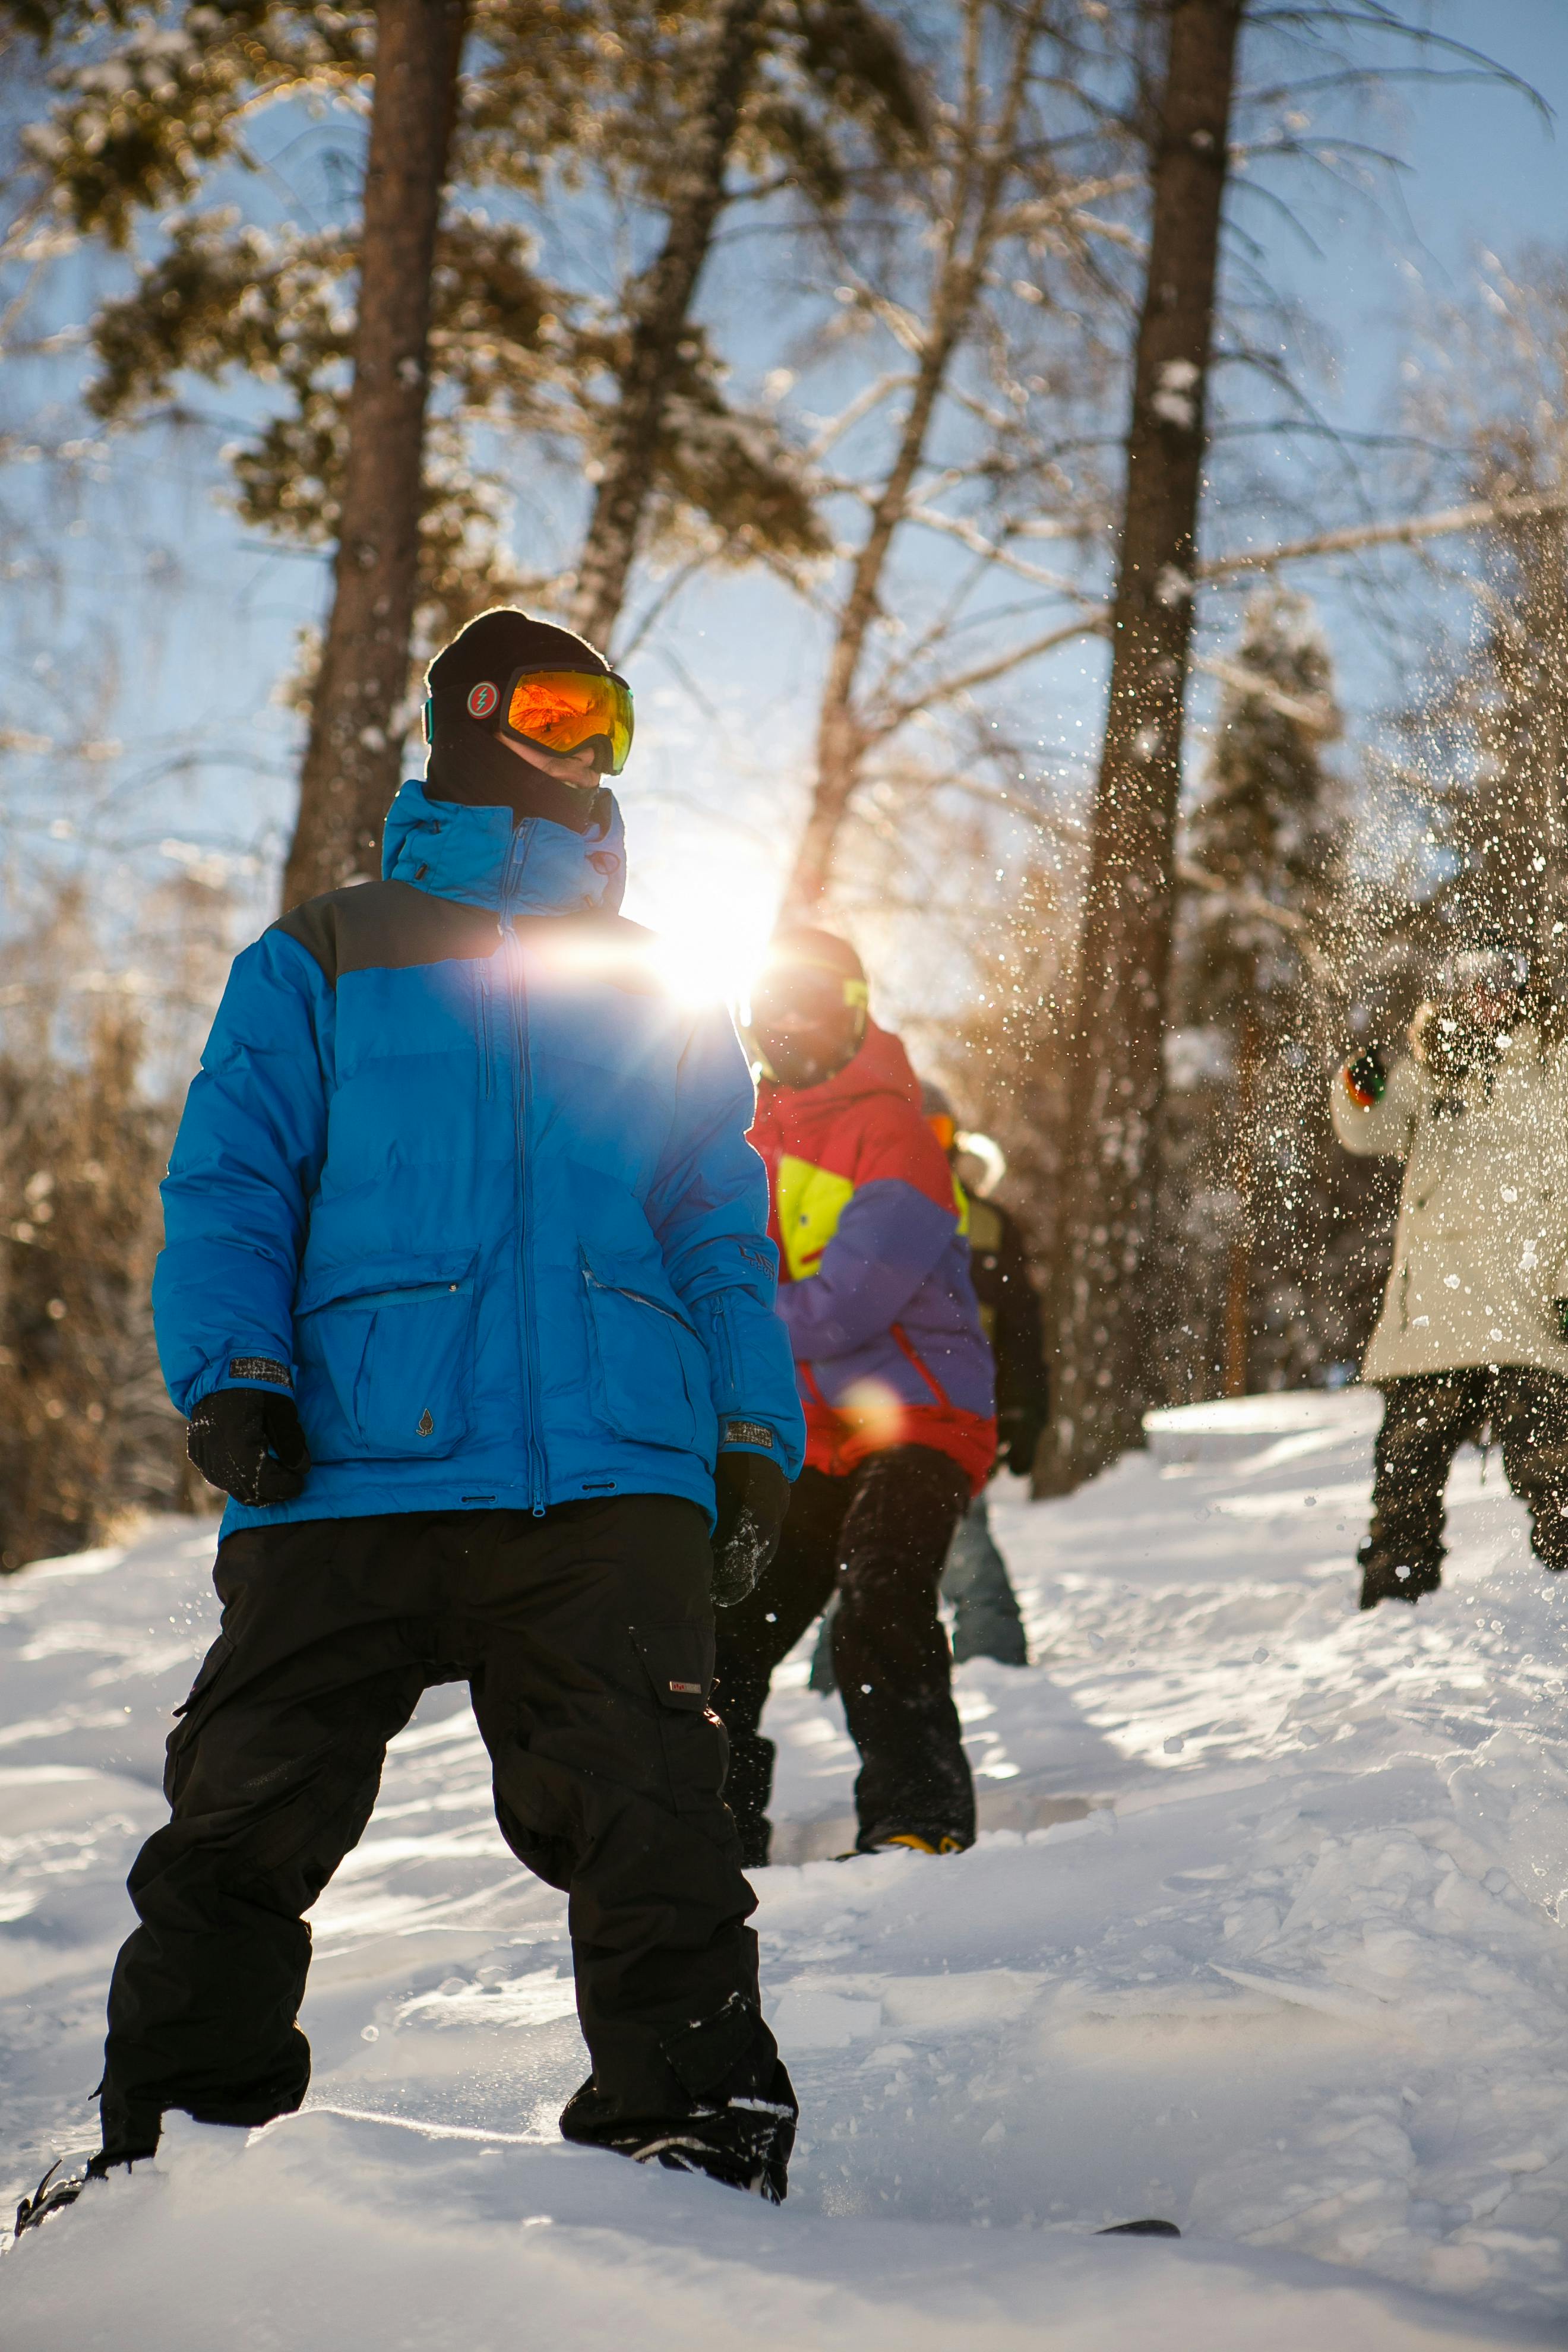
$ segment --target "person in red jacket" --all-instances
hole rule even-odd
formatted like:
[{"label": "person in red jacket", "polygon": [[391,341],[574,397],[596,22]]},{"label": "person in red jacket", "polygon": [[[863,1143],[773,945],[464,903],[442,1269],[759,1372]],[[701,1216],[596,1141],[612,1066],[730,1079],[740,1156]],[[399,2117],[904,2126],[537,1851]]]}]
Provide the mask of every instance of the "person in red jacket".
[{"label": "person in red jacket", "polygon": [[936,1605],[939,1580],[956,1524],[992,1467],[996,1444],[993,1359],[982,1329],[952,1170],[921,1110],[921,1091],[900,1042],[868,1020],[866,973],[849,944],[823,931],[801,928],[778,934],[752,994],[747,1034],[762,1076],[752,1140],[769,1170],[772,1233],[782,1260],[777,1308],[790,1337],[807,1431],[807,1452],[774,1562],[751,1598],[725,1613],[719,1632],[718,1700],[731,1742],[726,1795],[751,1866],[767,1862],[773,1746],[758,1729],[773,1670],[837,1591],[833,1661],[862,1767],[857,1784],[858,1850],[960,1851],[974,1839],[974,1794],[951,1693],[951,1658]]}]

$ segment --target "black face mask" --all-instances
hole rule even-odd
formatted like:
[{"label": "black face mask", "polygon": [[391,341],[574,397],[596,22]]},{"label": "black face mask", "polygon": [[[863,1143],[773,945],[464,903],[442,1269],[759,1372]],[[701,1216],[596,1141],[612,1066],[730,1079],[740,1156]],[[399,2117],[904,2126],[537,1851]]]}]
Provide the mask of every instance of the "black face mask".
[{"label": "black face mask", "polygon": [[458,687],[432,698],[433,739],[425,786],[430,797],[468,806],[504,806],[510,809],[515,822],[542,817],[581,835],[607,826],[606,793],[586,792],[561,782],[507,748],[493,733],[468,715],[464,690]]},{"label": "black face mask", "polygon": [[858,1050],[864,1035],[864,1017],[847,1011],[831,1023],[795,1028],[774,1024],[753,1016],[750,1035],[769,1076],[784,1087],[800,1091],[824,1083],[844,1068]]}]

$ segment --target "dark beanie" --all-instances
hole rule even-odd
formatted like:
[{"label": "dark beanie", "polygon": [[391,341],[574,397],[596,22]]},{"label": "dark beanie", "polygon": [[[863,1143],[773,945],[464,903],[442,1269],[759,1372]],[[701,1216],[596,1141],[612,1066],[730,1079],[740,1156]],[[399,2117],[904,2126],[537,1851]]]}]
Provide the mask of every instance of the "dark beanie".
[{"label": "dark beanie", "polygon": [[839,973],[847,979],[862,982],[867,978],[861,960],[848,941],[815,927],[793,926],[774,932],[766,958],[767,970],[793,967],[814,968]]},{"label": "dark beanie", "polygon": [[570,630],[532,617],[516,608],[497,607],[476,617],[432,660],[427,672],[427,688],[433,696],[460,686],[465,691],[488,679],[501,695],[512,672],[521,668],[581,670],[607,676],[608,663],[587,641]]},{"label": "dark beanie", "polygon": [[[548,775],[506,747],[497,734],[507,683],[516,670],[558,668],[609,675],[608,663],[577,634],[510,607],[499,607],[477,616],[430,664],[426,677],[431,702],[431,749],[426,789],[433,797],[468,805],[510,806],[515,817],[542,816],[581,833],[607,824],[608,794],[589,795]],[[496,693],[483,719],[473,717],[468,702],[474,687],[489,683]]]}]

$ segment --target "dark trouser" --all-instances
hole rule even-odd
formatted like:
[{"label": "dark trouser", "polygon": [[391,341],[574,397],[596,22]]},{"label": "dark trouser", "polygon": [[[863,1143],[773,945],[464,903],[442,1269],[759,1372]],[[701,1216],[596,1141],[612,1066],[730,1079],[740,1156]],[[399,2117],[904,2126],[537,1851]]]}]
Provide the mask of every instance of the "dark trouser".
[{"label": "dark trouser", "polygon": [[970,1503],[955,1531],[942,1576],[942,1595],[954,1609],[952,1652],[955,1663],[984,1657],[1005,1664],[1023,1666],[1028,1664],[1027,1643],[1019,1605],[990,1526],[987,1496],[983,1492]]},{"label": "dark trouser", "polygon": [[757,1591],[739,1606],[718,1612],[717,1702],[731,1738],[731,1760],[727,1792],[749,1866],[766,1862],[774,1746],[758,1731],[773,1669],[825,1607],[837,1584],[838,1605],[834,1614],[834,1664],[849,1728],[863,1760],[856,1789],[860,1846],[867,1850],[899,1832],[971,1843],[974,1833],[974,1794],[951,1693],[951,1660],[937,1610],[937,1587],[952,1533],[970,1496],[967,1477],[946,1454],[911,1444],[873,1456],[847,1476],[831,1476],[807,1467],[795,1487],[778,1553]]},{"label": "dark trouser", "polygon": [[[951,1650],[954,1664],[979,1657],[1018,1667],[1028,1664],[1027,1641],[1018,1603],[1004,1560],[990,1529],[987,1498],[984,1491],[971,1501],[956,1528],[941,1580],[940,1597],[955,1610]],[[807,1686],[821,1696],[831,1696],[837,1687],[833,1661],[834,1622],[838,1608],[836,1595],[823,1615],[811,1663]]]},{"label": "dark trouser", "polygon": [[1444,1554],[1445,1488],[1456,1453],[1489,1422],[1510,1486],[1531,1511],[1534,1551],[1549,1570],[1568,1569],[1568,1381],[1549,1372],[1523,1367],[1480,1367],[1384,1381],[1384,1412],[1375,1448],[1372,1524],[1359,1558],[1363,1570],[1363,1608],[1394,1596],[1413,1600],[1437,1588]]},{"label": "dark trouser", "polygon": [[299,2106],[310,2078],[310,2047],[296,2024],[311,1951],[305,1913],[363,1831],[375,1801],[385,1748],[430,1685],[466,1678],[493,1767],[497,1819],[511,1850],[546,1882],[567,1891],[580,2019],[595,2067],[590,2124],[574,2136],[612,2140],[627,2120],[685,2118],[705,2101],[789,2093],[759,2008],[753,1894],[742,1874],[734,1826],[721,1797],[727,1742],[706,1701],[713,1668],[710,1549],[701,1513],[679,1498],[648,1496],[567,1504],[539,1517],[510,1510],[398,1514],[242,1530],[221,1544],[215,1572],[224,1626],[170,1741],[165,1781],[174,1818],[143,1846],[128,1883],[140,1920],[114,1969],[102,2104],[105,2150],[113,2156],[151,2150],[168,2106],[210,2122],[251,2126]]}]

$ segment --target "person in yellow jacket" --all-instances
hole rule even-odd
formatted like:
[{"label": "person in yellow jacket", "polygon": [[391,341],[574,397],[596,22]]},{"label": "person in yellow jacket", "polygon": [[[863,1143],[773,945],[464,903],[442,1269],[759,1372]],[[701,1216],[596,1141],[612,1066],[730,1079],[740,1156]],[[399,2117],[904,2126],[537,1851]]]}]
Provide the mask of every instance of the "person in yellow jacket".
[{"label": "person in yellow jacket", "polygon": [[1331,1118],[1338,1139],[1353,1153],[1396,1155],[1406,1163],[1392,1270],[1362,1375],[1386,1401],[1375,1451],[1372,1528],[1360,1552],[1363,1610],[1392,1599],[1414,1602],[1440,1585],[1446,1479],[1458,1448],[1490,1424],[1510,1486],[1531,1510],[1534,1550],[1549,1570],[1568,1569],[1568,1045],[1521,955],[1477,952],[1454,958],[1436,998],[1421,1005],[1410,1027],[1408,1054],[1388,1058],[1375,1047],[1353,1056],[1331,1081]]}]

